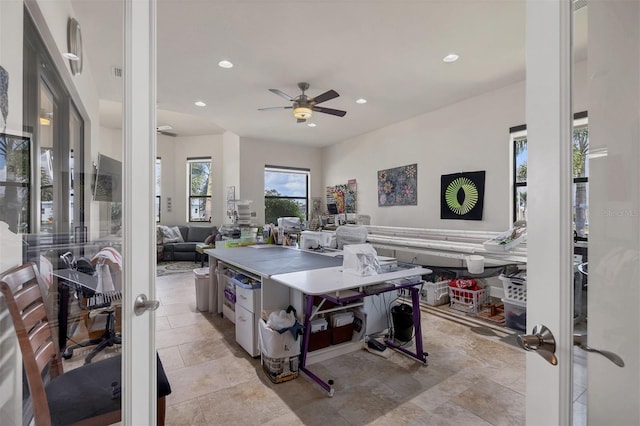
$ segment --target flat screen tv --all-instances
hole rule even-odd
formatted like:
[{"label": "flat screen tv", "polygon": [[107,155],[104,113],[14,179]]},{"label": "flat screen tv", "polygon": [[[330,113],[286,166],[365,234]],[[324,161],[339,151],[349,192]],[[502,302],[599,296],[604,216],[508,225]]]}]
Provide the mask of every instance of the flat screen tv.
[{"label": "flat screen tv", "polygon": [[122,163],[118,160],[112,158],[102,154],[98,154],[96,177],[93,198],[95,201],[122,202]]}]

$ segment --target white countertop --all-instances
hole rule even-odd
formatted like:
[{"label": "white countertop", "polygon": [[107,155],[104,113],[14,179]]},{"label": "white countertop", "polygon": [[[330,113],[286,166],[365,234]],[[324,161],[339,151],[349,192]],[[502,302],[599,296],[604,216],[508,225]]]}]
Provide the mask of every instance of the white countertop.
[{"label": "white countertop", "polygon": [[419,267],[363,277],[347,272],[343,272],[342,266],[334,267],[303,271],[273,275],[270,279],[310,295],[318,295],[336,292],[375,284],[394,279],[403,278],[418,275],[428,274],[432,272],[430,269]]}]

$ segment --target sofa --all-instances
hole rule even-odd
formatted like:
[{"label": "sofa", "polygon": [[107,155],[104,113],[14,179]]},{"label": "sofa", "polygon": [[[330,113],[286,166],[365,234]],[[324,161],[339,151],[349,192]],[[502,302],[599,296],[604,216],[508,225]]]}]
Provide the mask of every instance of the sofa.
[{"label": "sofa", "polygon": [[195,248],[197,243],[203,243],[207,240],[214,240],[217,233],[217,227],[210,225],[206,226],[200,225],[158,225],[157,230],[157,252],[158,260],[169,261],[196,261],[196,253]]}]

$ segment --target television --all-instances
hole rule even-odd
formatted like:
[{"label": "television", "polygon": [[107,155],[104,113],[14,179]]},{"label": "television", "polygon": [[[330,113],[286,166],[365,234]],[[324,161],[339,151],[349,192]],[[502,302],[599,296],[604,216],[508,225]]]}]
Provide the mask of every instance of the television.
[{"label": "television", "polygon": [[96,176],[93,194],[94,201],[122,202],[122,163],[118,160],[112,158],[102,154],[98,154],[96,170]]}]

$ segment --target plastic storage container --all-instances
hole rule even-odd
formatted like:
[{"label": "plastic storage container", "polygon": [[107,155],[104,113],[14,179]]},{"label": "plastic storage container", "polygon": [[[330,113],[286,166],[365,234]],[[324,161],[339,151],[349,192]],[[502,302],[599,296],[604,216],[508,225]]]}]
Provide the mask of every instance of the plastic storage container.
[{"label": "plastic storage container", "polygon": [[526,303],[510,300],[503,298],[505,323],[506,327],[522,331],[526,331]]},{"label": "plastic storage container", "polygon": [[450,301],[450,307],[453,309],[468,313],[472,313],[477,314],[482,306],[486,304],[488,299],[488,294],[484,288],[477,290],[472,290],[464,288],[452,287],[450,284],[448,288]]},{"label": "plastic storage container", "polygon": [[267,326],[266,322],[262,318],[259,321],[259,343],[261,354],[263,369],[270,380],[274,383],[279,383],[291,380],[297,378],[299,374],[298,369],[301,339],[295,339],[291,333],[287,331],[281,334]]},{"label": "plastic storage container", "polygon": [[448,288],[450,280],[444,280],[446,281],[430,282],[425,282],[422,289],[421,294],[421,298],[423,302],[429,305],[433,306],[437,306],[449,303],[449,297]]},{"label": "plastic storage container", "polygon": [[527,294],[526,271],[519,271],[521,272],[507,276],[502,274],[498,277],[502,281],[505,299],[510,300],[508,301],[522,302],[526,303],[527,299]]},{"label": "plastic storage container", "polygon": [[195,278],[196,304],[198,310],[202,312],[205,311],[209,311],[209,286],[210,282],[209,277],[209,268],[198,268],[193,270]]}]

